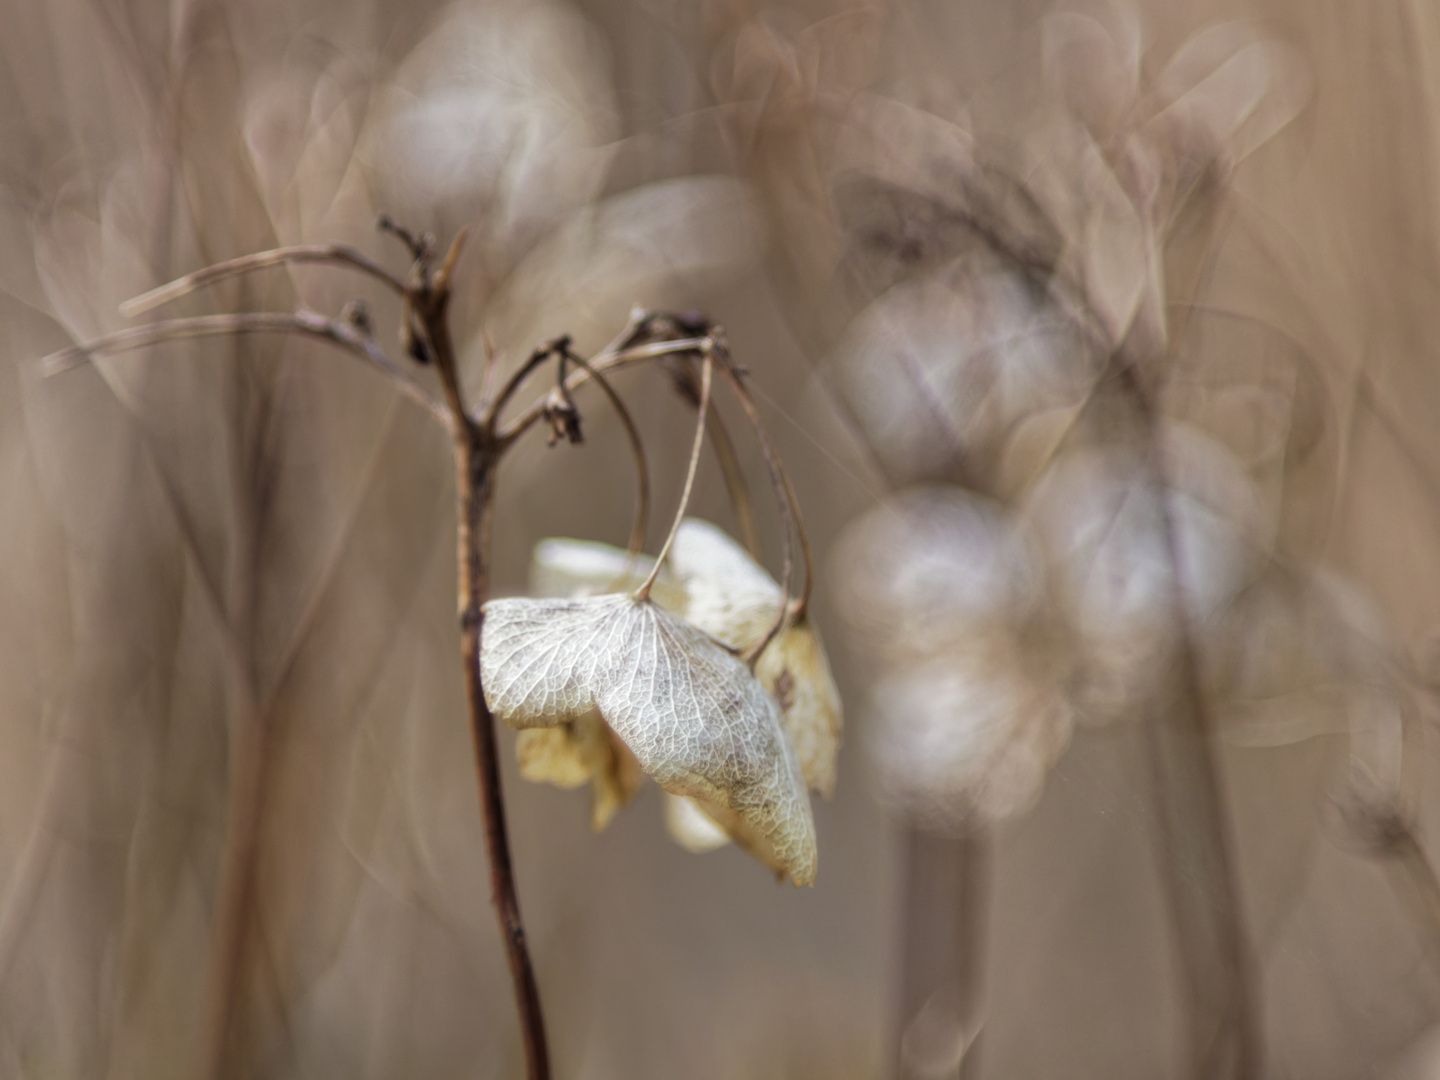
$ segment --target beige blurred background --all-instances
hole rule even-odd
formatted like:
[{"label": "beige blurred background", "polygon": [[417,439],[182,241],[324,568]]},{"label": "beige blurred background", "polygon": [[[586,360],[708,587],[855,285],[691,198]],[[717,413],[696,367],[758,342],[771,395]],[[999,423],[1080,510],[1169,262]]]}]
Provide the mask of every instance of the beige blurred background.
[{"label": "beige blurred background", "polygon": [[[473,376],[488,344],[510,364],[561,331],[594,350],[621,327],[632,304],[705,310],[726,327],[798,490],[823,571],[835,536],[893,483],[826,375],[858,312],[902,274],[869,250],[843,199],[845,176],[865,175],[940,206],[955,145],[1033,186],[1076,184],[1045,58],[1047,4],[1003,0],[858,4],[628,1],[427,3],[6,1],[0,54],[0,1004],[0,1075],[31,1078],[197,1077],[216,976],[216,910],[239,904],[235,1002],[220,1074],[232,1077],[520,1076],[519,1038],[489,896],[458,660],[450,451],[424,415],[351,359],[304,342],[256,338],[159,345],[44,378],[42,355],[124,326],[118,302],[206,263],[281,244],[344,240],[403,271],[402,252],[373,229],[378,211],[442,236],[471,225],[454,322]],[[584,795],[521,783],[502,732],[517,874],[560,1078],[873,1078],[893,1074],[896,1042],[915,1005],[915,857],[981,874],[982,914],[964,951],[981,988],[965,1076],[1150,1078],[1186,1075],[1180,963],[1155,857],[1155,798],[1137,725],[1077,729],[1033,808],[997,824],[973,849],[914,837],[882,809],[866,747],[868,662],[845,637],[823,572],[815,610],[849,706],[837,796],[815,806],[821,865],[814,889],[786,889],[734,848],[693,857],[667,839],[653,785],[598,836]],[[1206,317],[1169,324],[1212,392],[1245,391],[1276,363],[1299,375],[1246,417],[1283,450],[1272,484],[1276,551],[1295,567],[1343,576],[1405,673],[1403,793],[1423,846],[1437,836],[1434,684],[1440,676],[1440,336],[1440,12],[1421,2],[1150,3],[1084,8],[1131,45],[1143,88],[1202,30],[1241,19],[1240,39],[1271,43],[1264,75],[1280,121],[1220,171],[1203,259],[1172,236],[1166,297]],[[1267,1078],[1440,1077],[1440,932],[1391,866],[1347,842],[1332,803],[1356,744],[1346,724],[1301,714],[1279,734],[1226,740],[1221,762],[1244,911],[1259,967]],[[501,470],[495,590],[522,592],[531,545],[551,534],[624,543],[633,497],[622,429],[593,404],[584,447],[524,445]],[[262,275],[181,302],[177,314],[369,302],[383,343],[393,344],[398,307],[355,275],[313,268]],[[618,380],[641,420],[656,473],[652,552],[681,482],[692,419],[657,373]],[[718,469],[705,465],[695,512],[733,527]],[[1114,124],[1142,109],[1083,67]],[[1058,242],[1087,255],[1114,236],[1100,214],[1090,249],[1062,222]],[[238,813],[258,822],[252,856],[232,851]],[[920,215],[913,264],[946,227]],[[771,514],[761,520],[773,566],[780,550]]]}]

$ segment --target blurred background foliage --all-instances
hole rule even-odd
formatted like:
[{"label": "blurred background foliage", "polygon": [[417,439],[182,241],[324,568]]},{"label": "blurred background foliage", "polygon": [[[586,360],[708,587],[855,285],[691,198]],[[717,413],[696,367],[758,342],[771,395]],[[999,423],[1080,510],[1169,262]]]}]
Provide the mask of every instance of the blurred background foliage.
[{"label": "blurred background foliage", "polygon": [[[373,228],[379,211],[443,238],[469,225],[454,322],[474,383],[488,349],[511,365],[555,333],[598,349],[637,304],[705,310],[726,327],[794,479],[824,571],[815,608],[849,707],[836,797],[816,804],[821,869],[814,889],[784,890],[733,848],[697,858],[667,842],[654,790],[596,836],[585,797],[506,779],[520,888],[560,1077],[770,1078],[913,1076],[1242,1076],[1232,1060],[1192,1067],[1230,1016],[1231,972],[1204,970],[1185,900],[1230,888],[1173,856],[1191,834],[1219,837],[1238,899],[1266,1077],[1440,1076],[1440,911],[1425,851],[1440,830],[1434,793],[1440,642],[1440,440],[1436,439],[1440,14],[1412,0],[1091,3],[608,0],[420,2],[8,0],[0,66],[0,982],[0,1075],[42,1078],[513,1076],[521,1068],[507,973],[493,924],[458,665],[449,448],[418,411],[368,370],[308,342],[255,338],[164,344],[44,378],[39,357],[122,326],[118,302],[207,263],[284,243],[346,241],[400,270],[402,254]],[[591,407],[583,448],[529,443],[501,470],[495,591],[521,592],[533,543],[552,534],[624,543],[633,491],[622,428]],[[178,304],[180,313],[368,304],[389,343],[399,308],[360,278],[314,267],[253,277]],[[662,506],[679,491],[691,421],[662,377],[635,371],[618,379],[644,427]],[[1171,713],[1195,718],[1218,749],[1175,759],[1155,741]],[[734,528],[718,468],[705,464],[694,511]],[[773,567],[779,537],[773,516],[760,522]]]}]

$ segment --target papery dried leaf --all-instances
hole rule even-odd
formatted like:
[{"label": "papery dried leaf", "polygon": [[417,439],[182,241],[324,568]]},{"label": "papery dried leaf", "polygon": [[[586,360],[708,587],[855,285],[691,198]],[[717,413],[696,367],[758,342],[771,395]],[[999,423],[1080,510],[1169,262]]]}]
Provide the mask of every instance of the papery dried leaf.
[{"label": "papery dried leaf", "polygon": [[641,771],[634,756],[606,725],[598,712],[592,711],[559,727],[526,729],[517,734],[516,753],[522,777],[532,782],[552,784],[564,788],[576,788],[590,782],[593,789],[592,828],[599,831],[606,827],[616,812],[633,798],[641,782]]},{"label": "papery dried leaf", "polygon": [[843,723],[842,706],[824,648],[807,617],[790,622],[771,642],[756,662],[755,675],[780,706],[784,728],[794,750],[807,786],[828,799],[833,794],[836,778],[836,764]]},{"label": "papery dried leaf", "polygon": [[535,783],[547,783],[566,789],[574,789],[589,783],[595,772],[592,763],[582,749],[578,730],[587,725],[584,721],[573,721],[557,727],[527,729],[517,733],[516,746],[516,757],[521,777]]},{"label": "papery dried leaf", "polygon": [[[778,615],[782,592],[777,583],[734,539],[714,525],[694,518],[681,523],[669,555],[669,564],[684,594],[684,606],[678,612],[685,620],[733,649],[743,651],[760,642]],[[825,652],[807,617],[785,624],[759,657],[755,667],[756,676],[780,706],[785,731],[797,755],[807,786],[828,798],[833,792],[842,723],[842,707]]]},{"label": "papery dried leaf", "polygon": [[800,885],[813,881],[815,861],[814,827],[798,764],[782,729],[778,706],[744,664],[704,634],[650,604],[621,595],[574,600],[504,599],[487,603],[481,663],[487,701],[495,714],[516,729],[556,726],[595,708],[637,757],[641,767],[668,791],[703,798],[739,814],[771,861]]},{"label": "papery dried leaf", "polygon": [[[688,796],[683,799],[722,836],[763,863],[783,879],[787,866],[772,846],[745,817],[734,810],[701,796]],[[700,831],[692,820],[687,831],[688,840],[692,844],[714,834]],[[683,846],[696,853],[704,853],[679,839],[667,818],[667,830]]]},{"label": "papery dried leaf", "polygon": [[668,564],[684,595],[684,607],[678,612],[686,621],[740,652],[760,641],[778,615],[782,594],[779,584],[734,540],[713,524],[692,518],[682,522],[670,550]]},{"label": "papery dried leaf", "polygon": [[[553,728],[528,729],[517,734],[516,753],[524,779],[573,788],[592,783],[592,828],[603,829],[616,811],[633,797],[642,775],[633,754],[605,725],[599,714],[592,711],[580,720]],[[552,538],[538,543],[531,558],[530,582],[533,593],[543,597],[576,598],[632,590],[642,582],[654,563],[651,557],[597,542]],[[652,587],[651,598],[673,611],[683,604],[683,596],[664,567]]]},{"label": "papery dried leaf", "polygon": [[[782,589],[723,529],[697,519],[688,519],[680,526],[667,563],[652,588],[652,600],[732,649],[741,652],[758,643],[777,617]],[[828,798],[833,791],[843,710],[822,645],[807,618],[785,625],[758,660],[754,673],[780,705],[784,727],[798,758],[807,786]],[[605,544],[550,538],[536,547],[531,570],[532,589],[540,595],[577,597],[634,588],[653,563],[647,556],[637,557],[628,573],[626,552]]]}]

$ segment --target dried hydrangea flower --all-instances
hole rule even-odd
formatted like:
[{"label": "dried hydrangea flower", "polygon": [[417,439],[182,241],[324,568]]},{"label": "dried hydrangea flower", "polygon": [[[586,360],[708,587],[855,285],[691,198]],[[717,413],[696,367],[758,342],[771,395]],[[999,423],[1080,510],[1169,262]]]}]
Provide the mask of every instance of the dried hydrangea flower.
[{"label": "dried hydrangea flower", "polygon": [[[761,643],[780,611],[782,588],[728,534],[705,522],[688,518],[679,527],[665,565],[656,573],[650,596],[661,612],[671,614],[714,640],[730,658]],[[794,757],[804,785],[827,796],[833,789],[842,710],[826,657],[808,620],[802,616],[784,625],[758,657],[754,672],[779,717],[784,745]],[[522,755],[522,773],[528,778],[574,788],[591,781],[594,791],[593,824],[602,828],[618,805],[634,793],[624,774],[626,755],[597,753],[588,720],[579,717],[552,727],[522,730],[516,752]],[[532,586],[544,596],[571,598],[595,597],[633,588],[654,569],[654,560],[603,544],[551,538],[537,546],[532,563]],[[730,802],[696,785],[694,790],[661,781],[667,792],[666,821],[673,837],[690,851],[710,850],[733,838],[772,867],[801,880],[778,855],[764,828]],[[638,750],[621,735],[627,753]]]},{"label": "dried hydrangea flower", "polygon": [[779,707],[744,663],[706,634],[660,609],[652,601],[621,594],[569,600],[509,598],[486,604],[481,667],[487,703],[495,715],[517,730],[575,724],[594,709],[634,755],[643,770],[669,792],[697,798],[732,815],[749,849],[779,873],[802,885],[813,881],[816,854],[813,820],[798,763],[781,726]]}]

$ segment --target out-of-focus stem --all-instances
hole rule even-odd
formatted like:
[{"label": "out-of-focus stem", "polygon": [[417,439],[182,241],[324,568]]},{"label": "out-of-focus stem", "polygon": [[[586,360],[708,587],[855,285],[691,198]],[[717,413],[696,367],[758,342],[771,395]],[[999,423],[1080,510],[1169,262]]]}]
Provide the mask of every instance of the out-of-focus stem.
[{"label": "out-of-focus stem", "polygon": [[227,1074],[232,1029],[254,889],[255,868],[258,855],[265,778],[266,748],[264,720],[242,657],[230,657],[235,704],[232,709],[226,828],[206,983],[201,1052],[203,1076],[217,1080]]},{"label": "out-of-focus stem", "polygon": [[226,827],[207,975],[201,1046],[203,1075],[216,1080],[236,1072],[231,1050],[235,1032],[236,1003],[240,997],[253,916],[269,752],[269,721],[259,699],[253,654],[257,573],[259,520],[263,510],[252,467],[241,467],[236,477],[234,578],[230,583],[228,604],[218,593],[212,598],[221,627],[232,698],[230,722]]},{"label": "out-of-focus stem", "polygon": [[986,836],[978,829],[956,839],[911,828],[904,833],[902,960],[894,1051],[898,1080],[925,1080],[977,1076],[977,1059],[973,1050],[983,1011],[984,952],[989,900],[989,850]]},{"label": "out-of-focus stem", "polygon": [[126,301],[120,305],[121,313],[128,319],[190,294],[210,284],[232,277],[276,266],[299,263],[319,263],[353,268],[383,283],[397,293],[404,293],[404,283],[356,249],[344,244],[319,244],[272,249],[212,265]]},{"label": "out-of-focus stem", "polygon": [[1152,470],[1151,480],[1171,566],[1171,608],[1176,629],[1176,646],[1172,676],[1151,702],[1146,731],[1158,813],[1159,855],[1180,948],[1190,1016],[1189,1075],[1197,1080],[1256,1080],[1261,1075],[1263,1056],[1258,994],[1252,954],[1245,930],[1214,734],[1184,600],[1183,566],[1167,495],[1163,445],[1155,412],[1135,370],[1122,362],[1117,368],[1119,386],[1139,414],[1143,450]]}]

